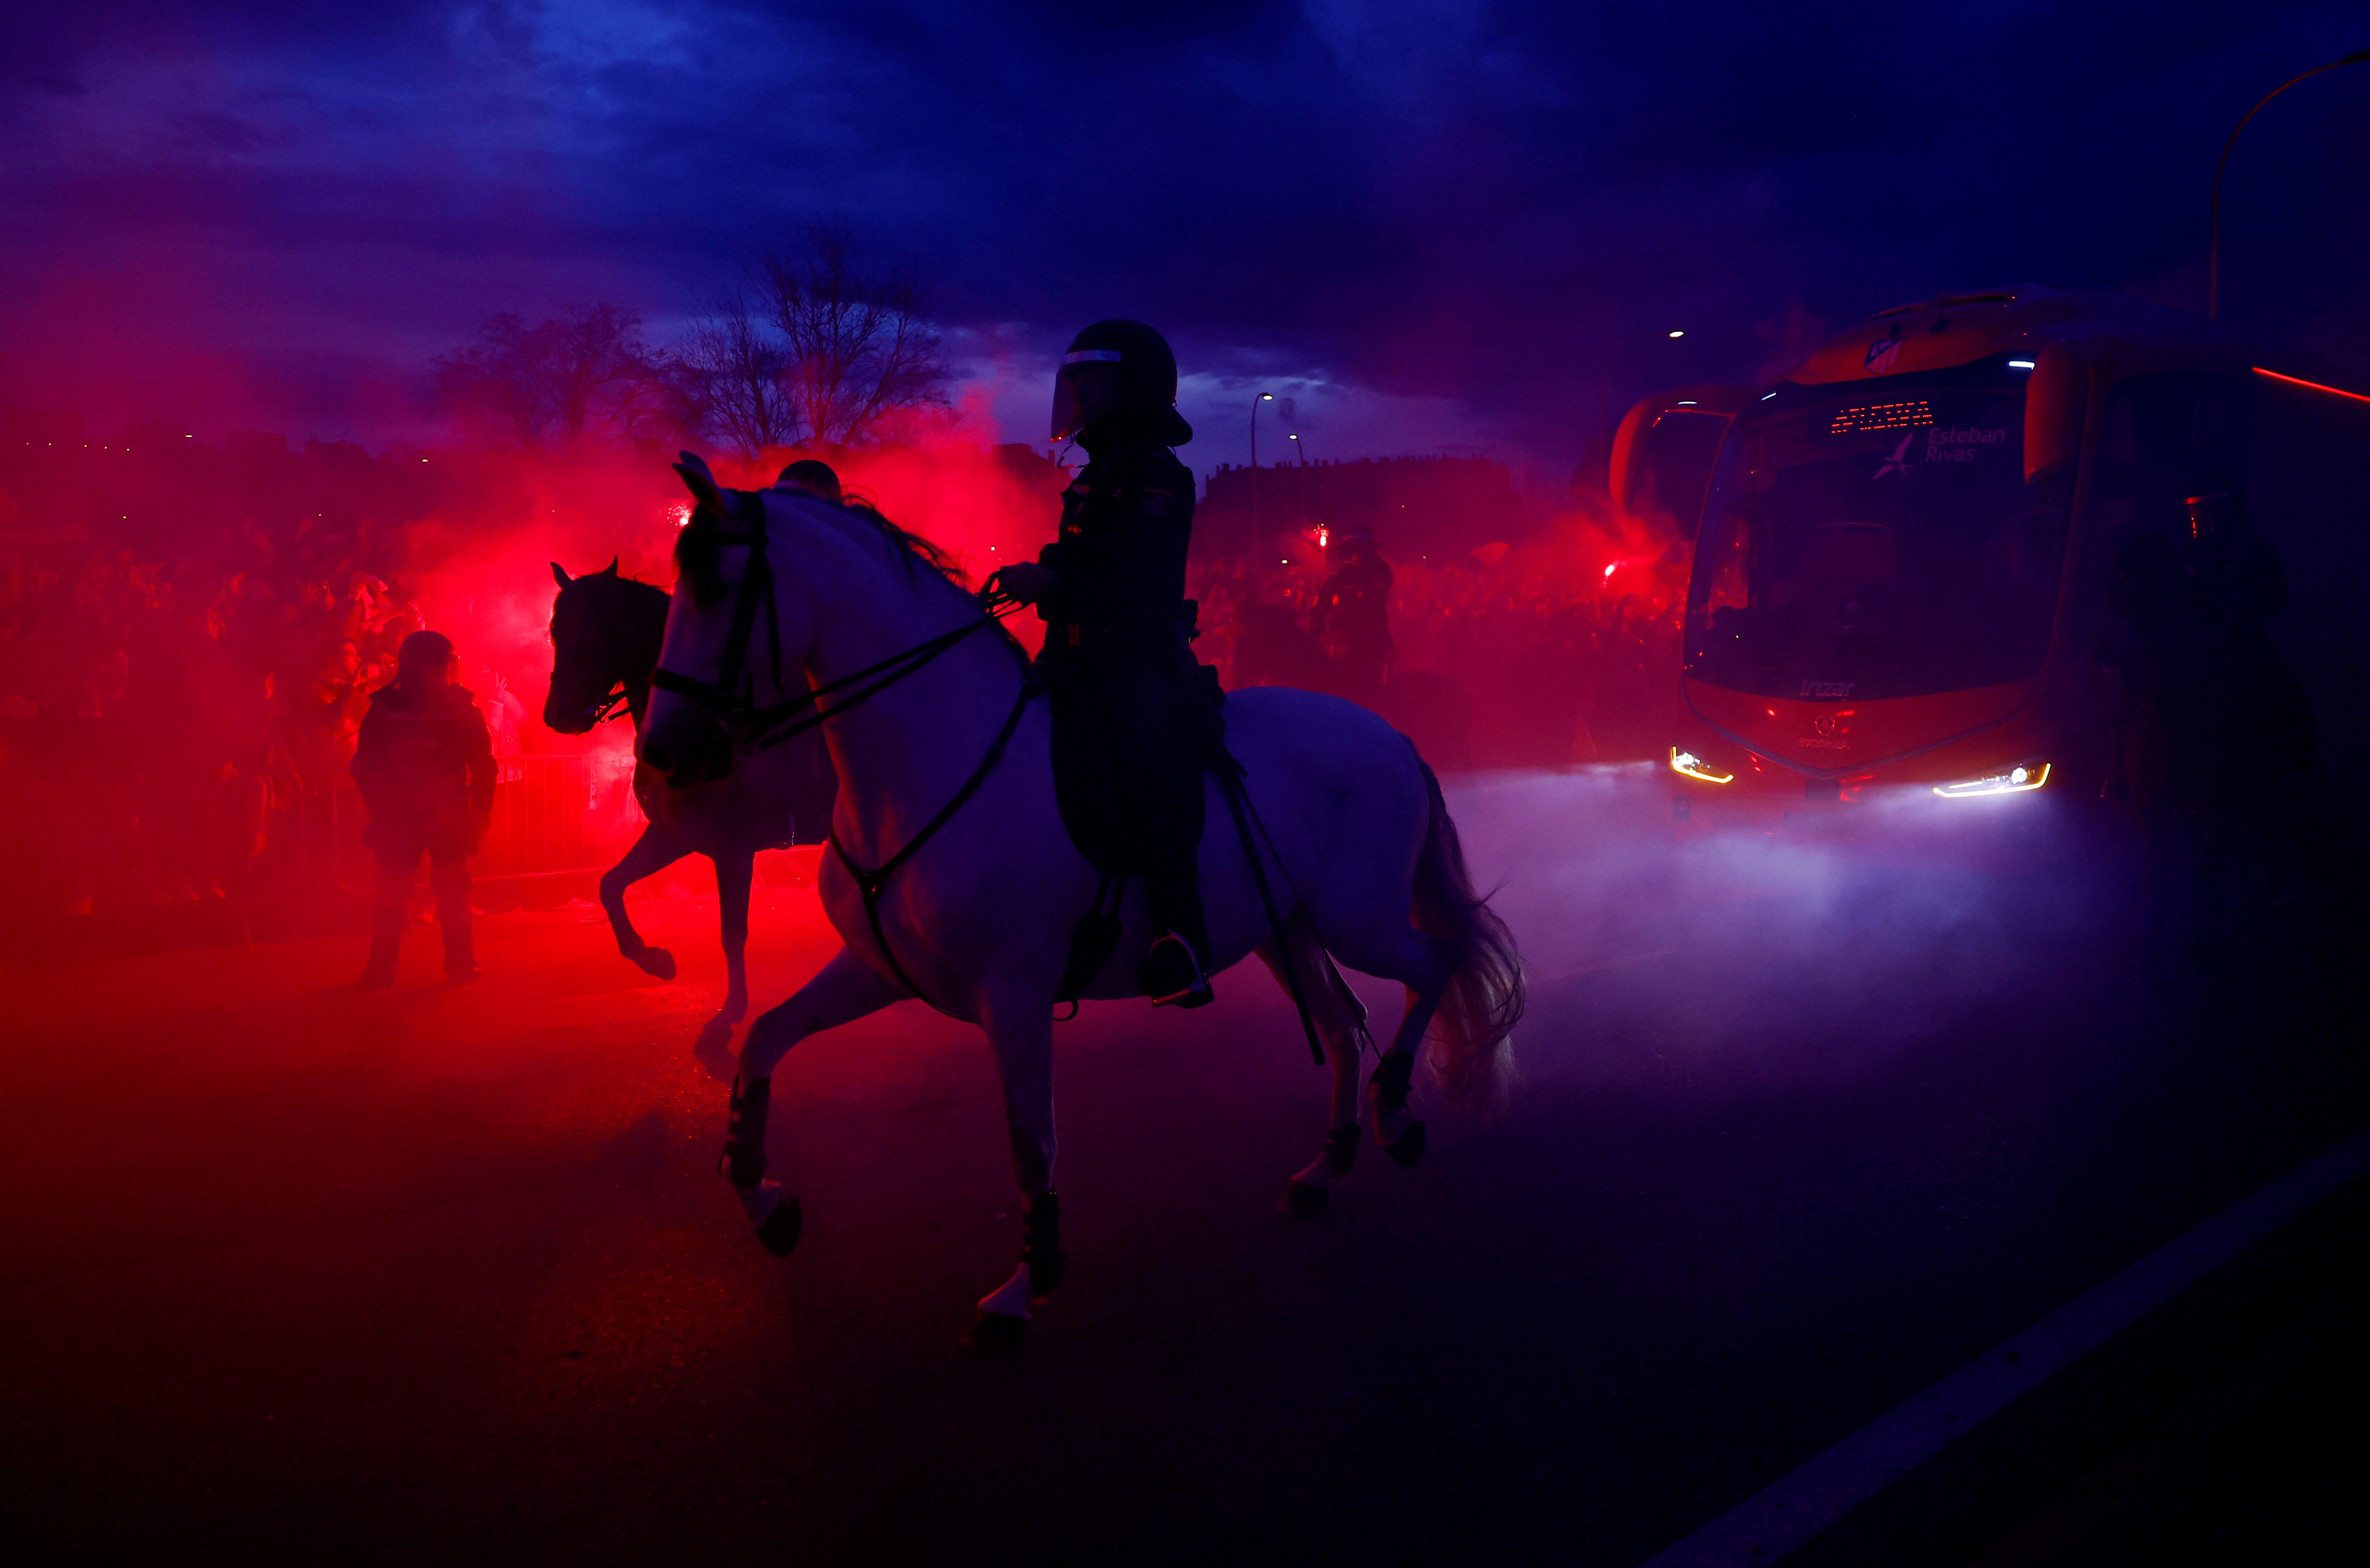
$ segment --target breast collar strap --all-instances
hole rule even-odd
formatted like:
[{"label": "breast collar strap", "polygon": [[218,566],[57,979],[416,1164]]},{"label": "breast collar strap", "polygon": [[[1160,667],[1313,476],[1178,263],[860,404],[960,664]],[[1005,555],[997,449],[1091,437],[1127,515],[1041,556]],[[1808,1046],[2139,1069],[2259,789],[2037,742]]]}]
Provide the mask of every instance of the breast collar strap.
[{"label": "breast collar strap", "polygon": [[873,938],[893,978],[910,992],[949,1017],[961,1018],[924,992],[903,967],[888,941],[880,912],[880,903],[890,876],[910,861],[937,832],[948,824],[985,783],[1007,750],[1029,703],[1044,689],[1033,681],[1024,681],[999,734],[972,775],[934,818],[909,839],[905,844],[877,868],[867,868],[856,861],[834,830],[828,840],[833,851],[857,886]]}]

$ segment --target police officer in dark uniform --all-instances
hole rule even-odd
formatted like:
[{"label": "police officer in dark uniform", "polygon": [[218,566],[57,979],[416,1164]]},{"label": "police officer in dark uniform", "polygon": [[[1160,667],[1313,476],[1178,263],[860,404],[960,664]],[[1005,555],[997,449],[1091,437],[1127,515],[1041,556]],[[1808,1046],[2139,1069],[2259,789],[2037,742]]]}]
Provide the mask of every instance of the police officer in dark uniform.
[{"label": "police officer in dark uniform", "polygon": [[2287,609],[2287,584],[2278,548],[2250,528],[2243,490],[2231,480],[2215,478],[2186,498],[2188,528],[2179,535],[2142,535],[2123,551],[2109,587],[2110,602],[2129,624],[2136,676],[2135,723],[2144,733],[2134,750],[2154,755],[2134,790],[2144,810],[2169,808],[2224,819],[2260,813],[2277,794],[2261,788],[2264,776],[2309,773],[2315,762],[2313,714],[2265,624]]},{"label": "police officer in dark uniform", "polygon": [[1388,605],[1394,579],[1390,566],[1380,556],[1371,533],[1351,532],[1333,543],[1328,551],[1336,567],[1320,589],[1311,617],[1331,667],[1339,694],[1371,709],[1379,707],[1395,651],[1388,625]]},{"label": "police officer in dark uniform", "polygon": [[1074,339],[1057,375],[1052,433],[1055,441],[1075,438],[1090,460],[1064,493],[1059,537],[1034,564],[1019,563],[998,573],[997,587],[1021,601],[1036,604],[1048,630],[1037,669],[1052,701],[1055,773],[1065,818],[1101,868],[1141,877],[1159,935],[1139,966],[1138,981],[1156,1005],[1200,1006],[1211,1001],[1209,948],[1195,862],[1204,818],[1204,772],[1218,745],[1217,686],[1192,656],[1193,609],[1185,597],[1185,574],[1194,505],[1194,478],[1169,449],[1191,441],[1193,431],[1174,407],[1178,375],[1173,352],[1156,331],[1139,322],[1114,319],[1089,326]]}]

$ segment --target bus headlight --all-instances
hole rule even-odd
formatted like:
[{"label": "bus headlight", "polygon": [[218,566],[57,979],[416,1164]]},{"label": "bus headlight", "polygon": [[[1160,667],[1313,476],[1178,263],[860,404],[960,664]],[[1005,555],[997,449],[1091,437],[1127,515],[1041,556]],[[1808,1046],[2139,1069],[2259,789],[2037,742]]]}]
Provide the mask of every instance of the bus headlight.
[{"label": "bus headlight", "polygon": [[2050,764],[2043,762],[2019,764],[2002,773],[1936,786],[1932,793],[1944,798],[1960,798],[2031,791],[2042,788],[2049,777]]},{"label": "bus headlight", "polygon": [[1670,766],[1674,772],[1698,781],[1723,785],[1733,781],[1735,774],[1716,770],[1692,752],[1674,748],[1670,751]]}]

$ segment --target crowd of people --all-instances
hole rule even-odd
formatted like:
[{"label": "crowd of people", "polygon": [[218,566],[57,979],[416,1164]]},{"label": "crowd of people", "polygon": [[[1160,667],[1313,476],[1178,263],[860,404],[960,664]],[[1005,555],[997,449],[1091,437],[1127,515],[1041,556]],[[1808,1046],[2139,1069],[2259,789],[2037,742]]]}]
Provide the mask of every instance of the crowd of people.
[{"label": "crowd of people", "polygon": [[1683,557],[1656,554],[1602,561],[1603,549],[1558,533],[1525,550],[1494,546],[1446,562],[1391,560],[1375,540],[1354,533],[1322,546],[1305,562],[1204,562],[1194,579],[1203,635],[1197,649],[1231,688],[1274,683],[1329,691],[1373,706],[1410,735],[1438,768],[1559,767],[1651,758],[1665,746],[1677,689],[1685,577]]},{"label": "crowd of people", "polygon": [[[0,807],[15,826],[0,853],[10,921],[26,934],[75,923],[166,922],[176,936],[239,937],[286,926],[330,885],[363,871],[345,776],[371,694],[395,678],[397,647],[426,624],[417,601],[434,560],[419,535],[438,500],[392,464],[343,448],[275,454],[259,466],[217,450],[162,443],[147,453],[117,446],[0,464]],[[1232,687],[1277,682],[1330,691],[1373,705],[1413,736],[1440,768],[1568,765],[1654,755],[1675,668],[1679,594],[1668,566],[1623,567],[1612,578],[1573,549],[1492,549],[1450,562],[1394,559],[1372,539],[1340,539],[1294,566],[1196,559],[1202,635],[1196,651]],[[500,754],[535,748],[532,705],[470,666]]]},{"label": "crowd of people", "polygon": [[[221,491],[149,508],[70,483],[108,464],[141,477],[143,455],[106,451],[75,463],[52,458],[25,489],[75,494],[82,517],[63,521],[10,493],[0,510],[0,807],[12,825],[0,869],[20,938],[55,933],[62,917],[174,919],[177,928],[236,937],[293,911],[288,895],[317,873],[332,847],[323,803],[345,767],[371,692],[393,676],[397,647],[423,619],[397,585],[405,548],[397,522],[325,507],[268,506],[228,517]],[[125,508],[110,529],[89,515],[107,503]]]}]

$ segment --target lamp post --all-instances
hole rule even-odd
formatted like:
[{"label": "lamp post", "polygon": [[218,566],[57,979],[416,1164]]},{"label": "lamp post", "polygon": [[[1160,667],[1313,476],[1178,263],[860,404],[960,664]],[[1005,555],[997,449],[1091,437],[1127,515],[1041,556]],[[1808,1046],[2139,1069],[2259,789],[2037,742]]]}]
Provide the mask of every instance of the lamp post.
[{"label": "lamp post", "polygon": [[1261,392],[1256,395],[1251,404],[1249,433],[1250,439],[1250,481],[1253,524],[1252,532],[1255,538],[1259,535],[1260,517],[1259,499],[1257,449],[1257,418],[1261,403],[1275,400],[1272,392]]},{"label": "lamp post", "polygon": [[2223,173],[2238,137],[2252,119],[2275,97],[2307,78],[2339,67],[2370,62],[2370,49],[2350,52],[2337,60],[2301,74],[2280,86],[2255,104],[2234,128],[2217,161],[2213,186],[2209,242],[2209,319],[2218,319],[2219,266],[2219,225]]}]

